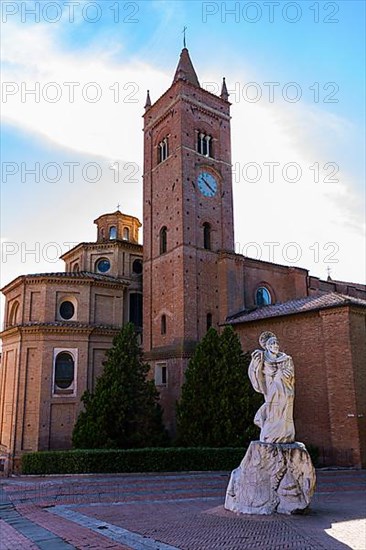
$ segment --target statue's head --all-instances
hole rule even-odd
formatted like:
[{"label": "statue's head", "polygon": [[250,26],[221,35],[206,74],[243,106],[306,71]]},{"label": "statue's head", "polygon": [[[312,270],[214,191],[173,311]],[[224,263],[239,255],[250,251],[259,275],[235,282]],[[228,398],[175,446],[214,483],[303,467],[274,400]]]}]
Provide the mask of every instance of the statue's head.
[{"label": "statue's head", "polygon": [[262,348],[267,351],[273,354],[277,355],[279,352],[279,343],[277,338],[275,334],[269,331],[266,331],[261,334],[259,338],[259,342]]},{"label": "statue's head", "polygon": [[279,353],[279,344],[278,340],[276,336],[269,338],[266,343],[266,350],[276,355]]}]

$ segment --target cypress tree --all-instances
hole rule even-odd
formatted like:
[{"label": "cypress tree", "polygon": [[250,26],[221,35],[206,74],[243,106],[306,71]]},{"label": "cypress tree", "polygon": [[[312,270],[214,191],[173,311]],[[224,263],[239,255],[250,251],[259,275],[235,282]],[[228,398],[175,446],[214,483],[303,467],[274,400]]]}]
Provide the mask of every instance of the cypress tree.
[{"label": "cypress tree", "polygon": [[254,415],[261,403],[261,396],[255,392],[251,386],[247,373],[251,355],[243,353],[239,338],[231,327],[226,327],[220,337],[213,327],[208,331],[206,335],[198,345],[186,371],[186,377],[180,401],[177,406],[177,443],[183,445],[220,447],[229,446],[244,446],[257,437],[258,431],[253,422]]},{"label": "cypress tree", "polygon": [[134,448],[167,445],[167,435],[162,422],[162,412],[159,402],[159,396],[154,381],[146,379],[150,366],[142,361],[142,351],[138,343],[133,324],[129,324],[123,326],[119,334],[114,338],[113,346],[107,353],[107,360],[103,363],[104,367],[103,373],[97,380],[94,394],[86,391],[81,398],[85,408],[79,415],[73,431],[73,446],[77,448]]}]

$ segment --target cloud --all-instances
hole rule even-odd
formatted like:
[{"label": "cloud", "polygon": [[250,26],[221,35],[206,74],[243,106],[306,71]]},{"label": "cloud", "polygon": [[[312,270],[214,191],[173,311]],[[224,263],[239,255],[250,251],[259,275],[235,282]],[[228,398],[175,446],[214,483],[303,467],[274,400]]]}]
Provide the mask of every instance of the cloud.
[{"label": "cloud", "polygon": [[[362,202],[356,190],[357,186],[343,165],[337,169],[337,148],[346,146],[353,127],[347,120],[309,104],[250,102],[232,97],[232,135],[236,237],[241,252],[249,242],[258,242],[262,249],[262,258],[288,264],[293,262],[282,251],[290,242],[298,243],[302,255],[294,264],[310,268],[311,272],[321,276],[326,276],[326,266],[334,259],[333,269],[335,278],[362,280],[364,275],[364,247]],[[39,25],[35,28],[8,22],[4,29],[3,45],[4,57],[3,81],[19,85],[19,92],[9,96],[3,105],[4,119],[34,135],[42,135],[54,148],[56,156],[63,148],[82,158],[97,156],[105,164],[120,161],[142,163],[142,113],[148,87],[154,102],[169,87],[175,67],[163,71],[143,60],[116,62],[115,54],[124,44],[111,39],[106,43],[95,43],[74,54],[69,47],[65,50],[58,39],[63,26]],[[231,67],[229,63],[225,68],[228,86],[243,82],[243,74],[250,80],[261,80],[253,67]],[[200,75],[202,82],[215,82],[217,75],[223,72],[223,67],[213,67],[211,59],[210,72]],[[22,102],[21,92],[39,85],[40,99],[38,103],[28,94]],[[141,187],[133,187],[122,191],[141,203]],[[277,255],[268,259],[268,248],[262,244],[269,241],[281,243],[276,247]],[[280,163],[274,168],[276,176],[274,182],[270,181],[268,162]],[[256,163],[262,171],[259,181],[254,181],[255,166],[248,167],[248,163]],[[74,87],[75,98],[72,103],[69,99],[70,83],[80,83]],[[295,177],[296,165],[301,168],[300,181],[285,181]],[[172,16],[170,5],[165,5],[165,24]],[[62,94],[58,102],[50,100],[60,89]],[[330,255],[329,243],[334,243],[335,255]],[[98,101],[92,102],[95,94],[102,95]],[[80,217],[79,224],[91,223]]]},{"label": "cloud", "polygon": [[[57,45],[49,26],[25,27],[8,23],[5,28],[3,81],[7,95],[3,108],[4,120],[30,131],[37,132],[61,146],[66,146],[77,151],[126,160],[137,161],[141,150],[141,117],[148,87],[155,82],[159,82],[160,90],[169,85],[168,76],[141,61],[123,65],[111,61],[119,44],[110,43],[108,49],[102,49],[98,52],[85,50],[76,56],[63,50]],[[36,95],[26,92],[31,90],[36,90]]]}]

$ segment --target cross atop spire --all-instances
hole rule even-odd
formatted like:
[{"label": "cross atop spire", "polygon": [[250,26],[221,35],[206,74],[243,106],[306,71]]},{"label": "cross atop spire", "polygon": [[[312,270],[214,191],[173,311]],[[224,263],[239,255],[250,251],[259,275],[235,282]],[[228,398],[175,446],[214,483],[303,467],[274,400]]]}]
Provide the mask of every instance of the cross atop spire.
[{"label": "cross atop spire", "polygon": [[183,47],[186,48],[186,32],[187,28],[185,25],[182,32],[183,34]]},{"label": "cross atop spire", "polygon": [[184,80],[191,83],[195,86],[200,87],[200,85],[196,73],[189,55],[188,48],[184,47],[180,55],[179,63],[178,64],[173,81],[173,83],[179,80]]}]

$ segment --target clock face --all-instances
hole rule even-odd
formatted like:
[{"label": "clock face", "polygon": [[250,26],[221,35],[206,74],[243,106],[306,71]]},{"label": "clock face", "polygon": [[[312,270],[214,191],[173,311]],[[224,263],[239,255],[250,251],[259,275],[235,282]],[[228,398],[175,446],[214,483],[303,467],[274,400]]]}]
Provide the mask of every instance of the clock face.
[{"label": "clock face", "polygon": [[204,196],[208,197],[212,197],[216,194],[218,187],[217,181],[213,175],[207,172],[201,172],[198,176],[197,180],[197,184],[200,191]]}]

